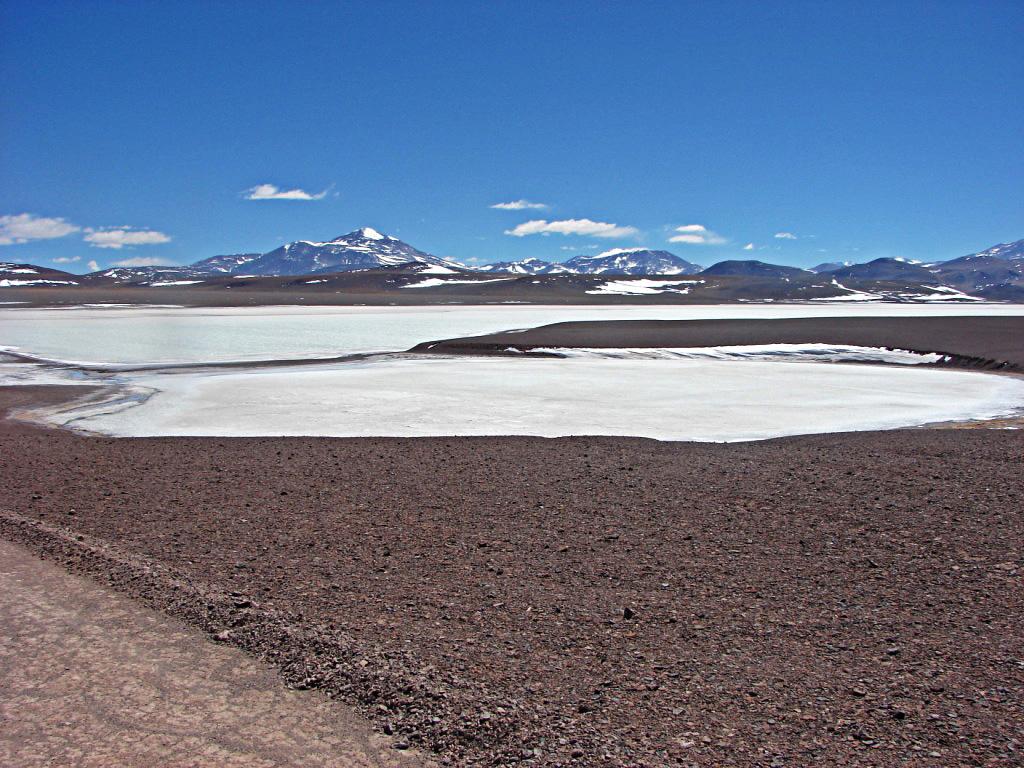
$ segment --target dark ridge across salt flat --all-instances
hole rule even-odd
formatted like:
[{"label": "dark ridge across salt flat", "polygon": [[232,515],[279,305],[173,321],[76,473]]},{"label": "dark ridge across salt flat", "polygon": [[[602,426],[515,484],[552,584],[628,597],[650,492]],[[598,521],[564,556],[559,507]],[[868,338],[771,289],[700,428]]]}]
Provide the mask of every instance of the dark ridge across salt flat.
[{"label": "dark ridge across salt flat", "polygon": [[936,352],[961,358],[960,363],[1007,370],[1024,370],[1024,316],[944,316],[940,317],[830,317],[766,319],[593,321],[557,323],[526,330],[452,339],[418,345],[413,351],[448,354],[503,354],[510,347],[523,351],[541,347],[597,348],[683,348],[746,345],[823,343],[901,349],[923,353]]}]

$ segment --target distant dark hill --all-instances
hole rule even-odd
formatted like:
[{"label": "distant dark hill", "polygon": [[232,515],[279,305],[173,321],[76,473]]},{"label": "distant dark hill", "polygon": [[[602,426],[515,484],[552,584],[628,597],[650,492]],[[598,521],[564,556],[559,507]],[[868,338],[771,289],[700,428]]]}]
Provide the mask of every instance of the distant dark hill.
[{"label": "distant dark hill", "polygon": [[0,287],[13,287],[53,285],[77,285],[81,277],[61,270],[25,263],[0,262]]},{"label": "distant dark hill", "polygon": [[936,275],[923,266],[902,260],[890,258],[879,258],[865,264],[857,264],[832,271],[830,275],[840,280],[901,281],[936,282]]},{"label": "distant dark hill", "polygon": [[[1024,289],[1024,260],[1008,260],[990,255],[974,255],[945,262],[934,266],[933,270],[942,282],[968,292],[982,292],[985,296],[1000,288],[1016,288]],[[1014,293],[999,292],[1000,298]],[[997,298],[994,294],[990,298]]]},{"label": "distant dark hill", "polygon": [[847,267],[852,266],[852,262],[847,262],[828,262],[820,264],[810,268],[810,271],[818,274],[827,273]]},{"label": "distant dark hill", "polygon": [[809,271],[799,268],[772,264],[755,260],[729,260],[719,262],[704,270],[701,274],[719,276],[736,276],[766,278],[783,278],[809,275]]}]

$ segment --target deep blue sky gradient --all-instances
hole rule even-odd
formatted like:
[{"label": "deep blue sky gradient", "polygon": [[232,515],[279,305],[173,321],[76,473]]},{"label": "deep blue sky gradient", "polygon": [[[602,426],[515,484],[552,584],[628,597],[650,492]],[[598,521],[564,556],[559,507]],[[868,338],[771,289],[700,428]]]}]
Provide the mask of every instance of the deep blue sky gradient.
[{"label": "deep blue sky gradient", "polygon": [[[954,257],[1024,235],[1024,7],[1018,2],[841,3],[527,2],[488,3],[50,2],[0,2],[0,213],[61,217],[83,228],[121,225],[165,231],[171,243],[113,250],[91,247],[77,235],[0,247],[0,260],[42,262],[60,256],[108,262],[139,256],[181,263],[225,252],[264,251],[294,239],[327,239],[363,225],[373,226],[435,254],[487,261],[533,256],[558,260],[580,253],[638,245],[668,249],[698,263],[748,257],[807,266],[822,261],[897,256],[930,260]],[[502,232],[530,218],[585,218],[639,228],[639,237],[612,240],[562,235],[511,237]],[[241,191],[261,183],[331,192],[318,201],[247,201]],[[701,223],[728,241],[711,247],[667,243],[671,228]],[[497,211],[488,205],[520,198],[549,203],[548,211]],[[795,233],[797,240],[776,240],[779,231]]]}]

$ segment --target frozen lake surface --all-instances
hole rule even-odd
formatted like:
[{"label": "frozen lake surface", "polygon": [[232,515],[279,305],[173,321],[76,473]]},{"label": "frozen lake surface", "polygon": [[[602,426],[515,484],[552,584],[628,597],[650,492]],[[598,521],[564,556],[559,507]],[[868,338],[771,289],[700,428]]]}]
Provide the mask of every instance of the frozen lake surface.
[{"label": "frozen lake surface", "polygon": [[[733,441],[809,433],[887,428],[1006,415],[1024,406],[1024,381],[1018,378],[919,367],[842,365],[807,360],[884,360],[891,363],[928,362],[932,358],[860,348],[770,345],[758,348],[565,351],[567,359],[465,358],[383,355],[355,361],[269,368],[121,372],[98,380],[117,383],[116,398],[82,408],[49,412],[51,422],[118,436],[187,435],[252,436],[273,435],[388,436],[475,435],[628,435],[663,439]],[[513,305],[406,307],[284,307],[219,309],[149,308],[0,309],[0,345],[47,359],[120,365],[309,359],[407,349],[421,342],[573,320],[673,319],[1024,314],[1022,305],[881,305],[859,306],[754,304],[703,306],[546,307]],[[0,383],[81,383],[98,379],[87,372],[18,363],[0,365]]]},{"label": "frozen lake surface", "polygon": [[[935,422],[1002,415],[1024,403],[1024,381],[1016,378],[950,370],[796,362],[725,361],[706,359],[614,359],[595,357],[560,359],[386,357],[366,362],[211,373],[152,373],[131,377],[137,391],[156,392],[142,404],[76,419],[74,427],[121,436],[182,435],[251,436],[284,435],[369,436],[526,435],[553,437],[572,435],[625,435],[677,440],[720,441],[750,440],[797,434],[889,428]],[[82,414],[64,414],[56,419],[60,424]]]},{"label": "frozen lake surface", "polygon": [[509,305],[401,307],[276,307],[211,309],[152,307],[40,309],[0,308],[0,347],[12,347],[21,352],[55,360],[122,364],[244,361],[332,357],[355,353],[407,350],[420,342],[577,320],[701,319],[862,316],[1024,315],[1024,305],[919,305],[885,304],[850,306],[794,304],[751,304],[741,305],[647,306],[542,306]]}]

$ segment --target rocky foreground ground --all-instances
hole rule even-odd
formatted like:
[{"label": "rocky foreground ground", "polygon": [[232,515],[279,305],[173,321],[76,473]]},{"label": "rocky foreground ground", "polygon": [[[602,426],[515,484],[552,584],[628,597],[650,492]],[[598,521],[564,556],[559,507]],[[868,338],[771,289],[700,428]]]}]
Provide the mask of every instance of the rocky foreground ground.
[{"label": "rocky foreground ground", "polygon": [[[293,687],[316,687],[355,705],[400,747],[415,746],[452,765],[623,766],[707,765],[1019,766],[1024,748],[1024,432],[917,430],[802,437],[724,446],[604,438],[348,439],[102,439],[2,422],[0,429],[0,534],[203,628],[218,641],[241,646],[279,668]],[[0,389],[5,406],[62,396],[52,388]]]}]

